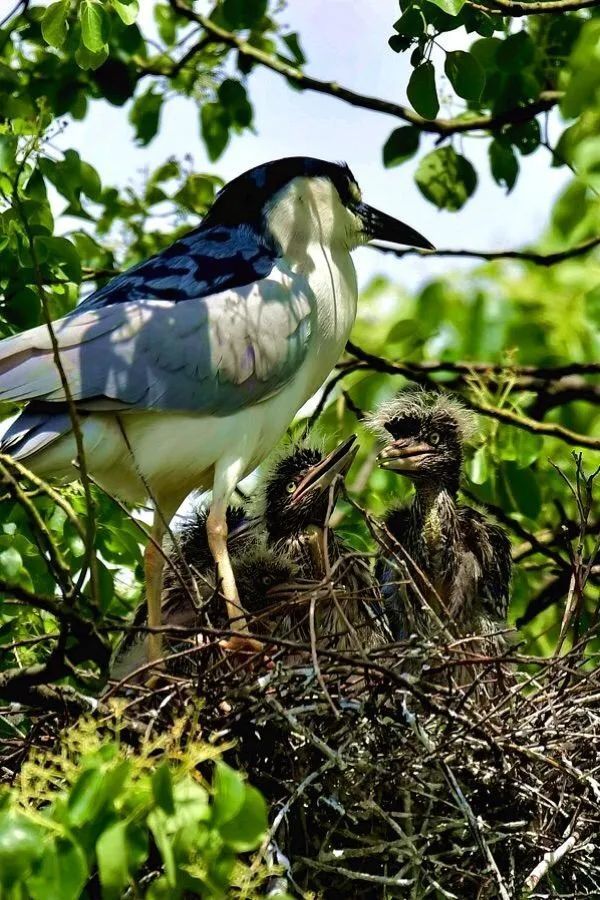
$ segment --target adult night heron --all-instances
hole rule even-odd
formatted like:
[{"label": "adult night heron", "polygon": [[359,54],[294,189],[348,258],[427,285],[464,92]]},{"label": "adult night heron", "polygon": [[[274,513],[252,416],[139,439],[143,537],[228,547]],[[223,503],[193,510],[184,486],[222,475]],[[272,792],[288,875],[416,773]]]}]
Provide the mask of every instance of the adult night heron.
[{"label": "adult night heron", "polygon": [[[385,522],[396,543],[395,562],[383,556],[376,567],[391,618],[398,632],[414,629],[428,636],[432,626],[423,607],[424,599],[441,619],[454,624],[459,632],[490,633],[506,626],[512,564],[509,540],[503,529],[474,508],[459,503],[457,496],[462,469],[463,443],[474,434],[475,417],[457,400],[445,395],[409,388],[378,408],[369,420],[385,444],[377,460],[381,467],[409,478],[416,488],[411,506],[393,509]],[[405,585],[398,569],[397,560],[405,564],[410,584]]]},{"label": "adult night heron", "polygon": [[[349,251],[373,239],[431,249],[431,243],[411,228],[363,203],[357,182],[347,166],[306,157],[292,157],[263,164],[234,179],[218,194],[203,223],[160,253],[123,273],[85,299],[71,314],[53,323],[53,336],[45,325],[0,341],[0,401],[28,402],[23,412],[3,430],[0,447],[39,474],[68,481],[78,477],[76,441],[69,410],[67,390],[77,409],[88,472],[107,490],[136,505],[150,497],[155,507],[152,537],[159,544],[173,514],[193,488],[213,489],[212,504],[207,523],[209,544],[217,566],[230,620],[240,632],[247,631],[227,550],[226,507],[236,484],[268,455],[302,404],[319,388],[342,352],[356,316],[357,282]],[[151,541],[146,552],[146,590],[149,626],[159,626],[163,560]],[[156,633],[148,641],[150,659],[160,657],[160,639]],[[59,352],[63,371],[55,363]]]}]

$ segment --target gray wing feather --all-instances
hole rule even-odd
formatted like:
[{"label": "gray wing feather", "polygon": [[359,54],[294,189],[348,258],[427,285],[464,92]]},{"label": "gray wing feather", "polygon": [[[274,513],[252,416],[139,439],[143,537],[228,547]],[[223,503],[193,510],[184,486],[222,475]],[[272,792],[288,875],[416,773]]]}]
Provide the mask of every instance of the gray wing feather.
[{"label": "gray wing feather", "polygon": [[[274,270],[271,276],[242,289],[226,291],[209,297],[179,302],[153,300],[124,303],[73,314],[55,323],[55,332],[66,377],[74,400],[81,409],[129,408],[193,412],[222,415],[258,401],[279,390],[293,376],[306,354],[315,299],[303,278]],[[13,401],[37,400],[59,402],[65,399],[47,328],[43,326],[0,342],[0,400]]]}]

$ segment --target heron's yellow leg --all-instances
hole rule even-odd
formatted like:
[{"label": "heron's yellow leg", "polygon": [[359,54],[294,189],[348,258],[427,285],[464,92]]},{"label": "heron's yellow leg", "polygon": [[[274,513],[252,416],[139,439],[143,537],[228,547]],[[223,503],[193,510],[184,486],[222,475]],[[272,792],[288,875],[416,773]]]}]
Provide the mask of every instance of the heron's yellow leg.
[{"label": "heron's yellow leg", "polygon": [[229,555],[227,544],[227,535],[226,504],[218,501],[212,504],[206,525],[209,546],[217,567],[217,573],[220,584],[220,590],[225,599],[229,621],[231,628],[237,631],[247,632],[248,628],[243,608],[241,604]]}]

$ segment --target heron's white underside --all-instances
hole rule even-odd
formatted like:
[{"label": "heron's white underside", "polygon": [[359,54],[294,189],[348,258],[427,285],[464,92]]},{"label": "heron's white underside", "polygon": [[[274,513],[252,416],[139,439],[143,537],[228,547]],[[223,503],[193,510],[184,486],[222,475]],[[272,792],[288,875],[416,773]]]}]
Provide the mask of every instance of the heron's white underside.
[{"label": "heron's white underside", "polygon": [[[270,272],[269,282],[278,281],[292,292],[304,283],[303,300],[310,297],[311,327],[307,353],[297,372],[284,386],[264,400],[224,416],[212,416],[148,411],[94,412],[81,421],[87,467],[95,479],[109,491],[132,503],[141,502],[149,496],[159,503],[164,517],[169,518],[193,489],[213,487],[223,496],[263,460],[282,436],[296,412],[315,393],[335,365],[348,338],[355,318],[357,299],[356,276],[349,249],[359,243],[354,217],[342,206],[332,185],[319,179],[295,179],[272,206],[268,222],[284,250],[285,262]],[[71,480],[76,473],[72,465],[76,452],[74,437],[68,434],[26,462],[37,473]]]}]

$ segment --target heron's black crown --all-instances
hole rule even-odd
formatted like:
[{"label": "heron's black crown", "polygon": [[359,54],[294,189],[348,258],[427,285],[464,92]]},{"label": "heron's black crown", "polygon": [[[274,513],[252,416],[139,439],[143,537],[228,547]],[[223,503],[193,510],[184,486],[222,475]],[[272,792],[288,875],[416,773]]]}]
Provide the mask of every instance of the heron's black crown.
[{"label": "heron's black crown", "polygon": [[265,163],[243,173],[225,185],[219,193],[203,221],[202,227],[211,227],[219,225],[232,226],[244,224],[262,224],[262,219],[266,208],[275,195],[294,179],[300,177],[325,178],[332,182],[344,206],[349,206],[360,201],[360,192],[357,182],[346,163],[336,163],[315,158],[299,156],[283,158]]}]

